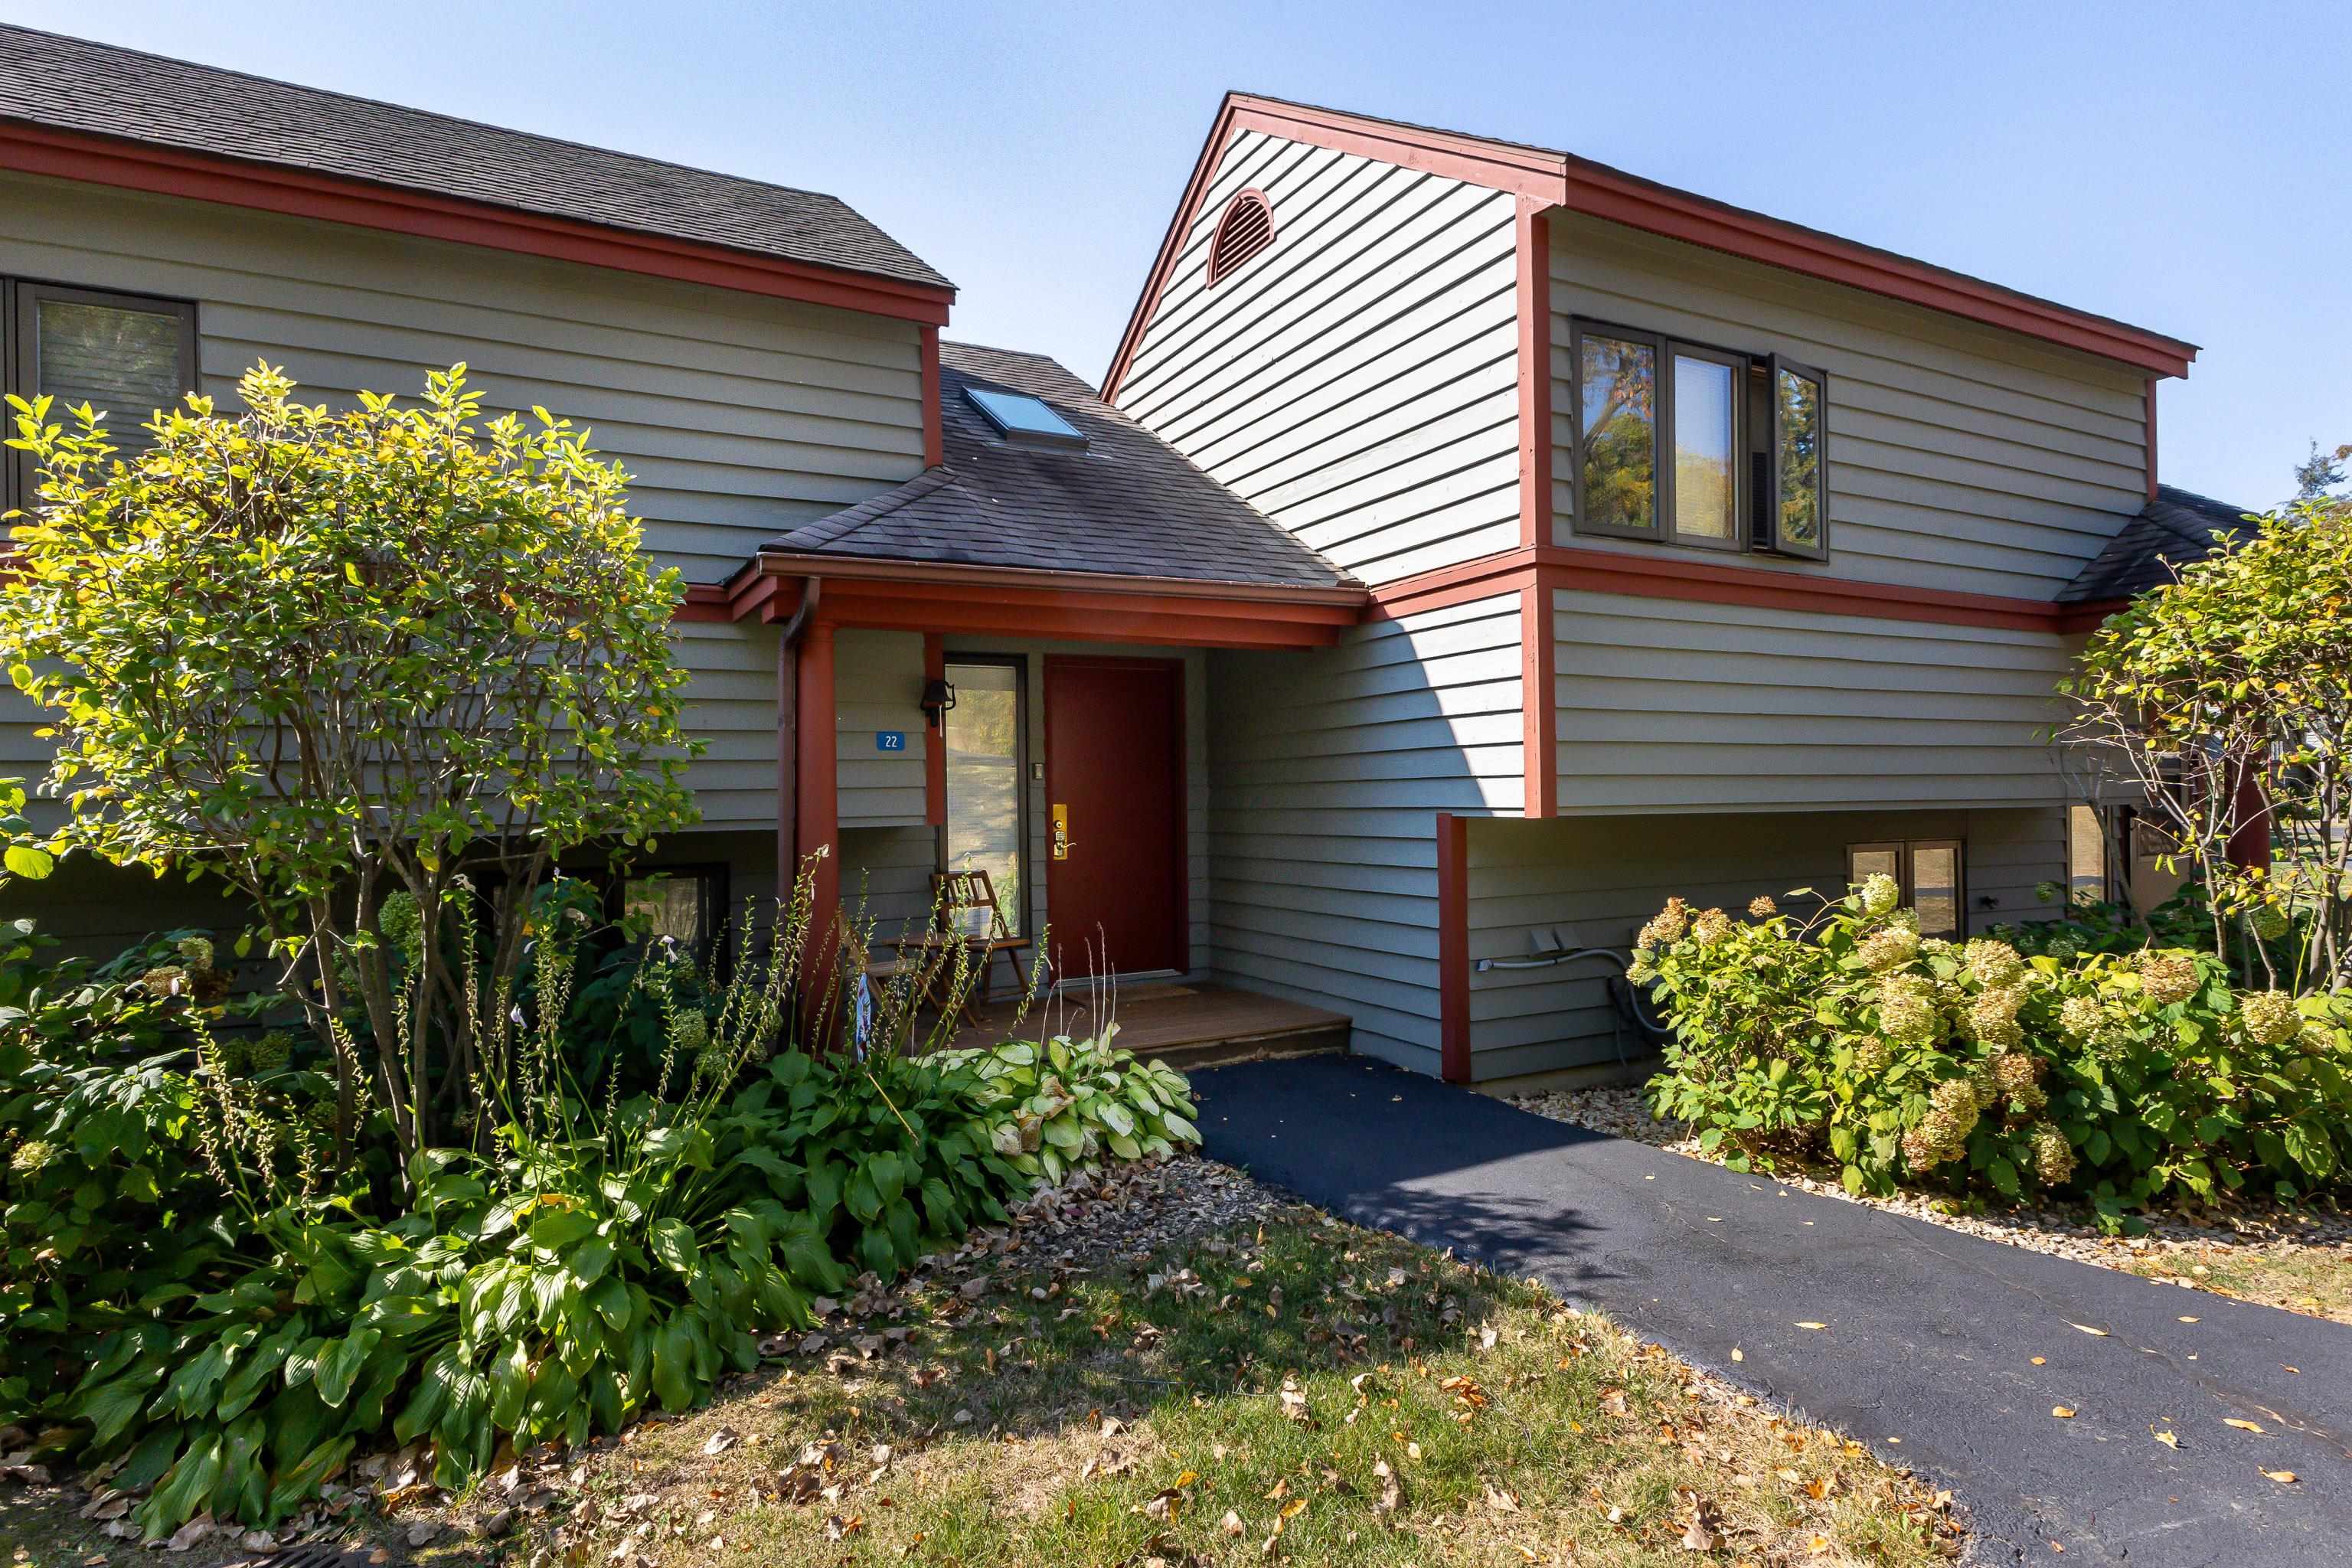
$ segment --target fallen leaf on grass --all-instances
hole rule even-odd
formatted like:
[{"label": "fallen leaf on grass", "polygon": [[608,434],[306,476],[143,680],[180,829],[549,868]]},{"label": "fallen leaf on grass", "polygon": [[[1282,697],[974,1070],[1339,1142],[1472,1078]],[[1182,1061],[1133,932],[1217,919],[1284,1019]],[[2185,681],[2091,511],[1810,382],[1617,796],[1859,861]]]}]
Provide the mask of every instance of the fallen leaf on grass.
[{"label": "fallen leaf on grass", "polygon": [[1730,1352],[1730,1360],[1735,1363],[1744,1362],[1744,1356],[1740,1348],[1733,1347]]},{"label": "fallen leaf on grass", "polygon": [[2262,1434],[2265,1431],[2263,1426],[2253,1421],[2237,1418],[2225,1418],[2223,1425],[2235,1428],[2257,1434]]},{"label": "fallen leaf on grass", "polygon": [[2275,1482],[2288,1485],[2296,1484],[2299,1479],[2295,1472],[2289,1470],[2273,1470],[2264,1469],[2262,1473]]},{"label": "fallen leaf on grass", "polygon": [[1484,1489],[1484,1500],[1486,1507],[1492,1511],[1504,1514],[1516,1513],[1521,1510],[1518,1495],[1514,1491],[1486,1484]]},{"label": "fallen leaf on grass", "polygon": [[2061,1419],[2073,1419],[2077,1412],[2072,1407],[2061,1405],[2053,1406],[2052,1413],[2053,1416]]},{"label": "fallen leaf on grass", "polygon": [[1220,1522],[1220,1528],[1223,1533],[1229,1537],[1238,1537],[1244,1534],[1245,1528],[1242,1520],[1236,1511],[1229,1510],[1223,1516]]},{"label": "fallen leaf on grass", "polygon": [[828,1541],[839,1542],[860,1531],[864,1526],[862,1516],[851,1516],[845,1519],[840,1515],[828,1516],[825,1528]]},{"label": "fallen leaf on grass", "polygon": [[2156,1440],[2175,1450],[2180,1449],[2182,1445],[2176,1433],[2168,1429],[2159,1431],[2150,1427]]},{"label": "fallen leaf on grass", "polygon": [[1386,1460],[1376,1461],[1373,1475],[1382,1484],[1374,1509],[1379,1512],[1393,1512],[1401,1507],[1403,1494],[1402,1481]]},{"label": "fallen leaf on grass", "polygon": [[2201,1320],[2195,1316],[2181,1316],[2177,1320],[2181,1322],[2193,1324],[2198,1322]]},{"label": "fallen leaf on grass", "polygon": [[1721,1520],[1714,1503],[1685,1489],[1684,1493],[1692,1506],[1692,1515],[1681,1538],[1682,1550],[1701,1552],[1714,1552],[1721,1544]]}]

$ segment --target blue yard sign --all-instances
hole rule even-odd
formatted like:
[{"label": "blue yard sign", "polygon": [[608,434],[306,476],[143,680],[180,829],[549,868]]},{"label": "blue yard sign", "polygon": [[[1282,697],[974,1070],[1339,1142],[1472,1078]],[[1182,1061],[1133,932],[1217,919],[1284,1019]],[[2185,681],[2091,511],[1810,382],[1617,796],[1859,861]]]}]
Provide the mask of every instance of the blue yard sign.
[{"label": "blue yard sign", "polygon": [[903,752],[906,748],[906,732],[895,731],[882,731],[876,733],[876,745],[877,752]]}]

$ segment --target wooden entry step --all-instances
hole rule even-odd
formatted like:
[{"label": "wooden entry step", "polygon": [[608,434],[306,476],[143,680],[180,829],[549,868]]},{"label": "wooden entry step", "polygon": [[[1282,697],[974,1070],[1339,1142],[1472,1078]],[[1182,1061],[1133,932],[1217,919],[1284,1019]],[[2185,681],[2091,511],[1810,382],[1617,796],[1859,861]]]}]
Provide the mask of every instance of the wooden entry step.
[{"label": "wooden entry step", "polygon": [[1126,986],[1110,994],[1075,990],[1042,1000],[1015,1026],[1013,1003],[1000,1002],[977,1009],[975,1022],[956,1035],[953,1045],[966,1047],[996,1043],[1008,1038],[1085,1037],[1097,1032],[1106,1016],[1119,1025],[1117,1045],[1147,1060],[1157,1058],[1180,1071],[1234,1062],[1346,1049],[1352,1026],[1347,1016],[1314,1006],[1218,985],[1162,982]]}]

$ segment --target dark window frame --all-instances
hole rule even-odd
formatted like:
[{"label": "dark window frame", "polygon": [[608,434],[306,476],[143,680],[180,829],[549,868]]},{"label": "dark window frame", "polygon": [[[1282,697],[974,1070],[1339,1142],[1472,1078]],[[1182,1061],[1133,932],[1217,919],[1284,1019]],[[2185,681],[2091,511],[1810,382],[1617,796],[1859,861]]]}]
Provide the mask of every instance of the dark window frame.
[{"label": "dark window frame", "polygon": [[[1830,552],[1830,379],[1825,372],[1776,353],[1767,357],[1767,428],[1765,434],[1766,469],[1769,479],[1765,515],[1766,529],[1756,546],[1775,554],[1826,562]],[[1793,543],[1782,538],[1780,380],[1784,374],[1810,381],[1816,389],[1819,425],[1816,466],[1817,476],[1818,537],[1814,544]]]},{"label": "dark window frame", "polygon": [[[1571,473],[1574,512],[1572,531],[1591,536],[1624,538],[1654,543],[1663,542],[1667,532],[1666,489],[1663,476],[1664,381],[1671,374],[1666,364],[1665,340],[1659,334],[1580,316],[1570,321],[1570,423],[1573,435]],[[1652,526],[1645,528],[1592,521],[1587,498],[1584,350],[1587,338],[1594,336],[1648,348],[1653,355],[1654,384],[1651,427],[1651,458],[1654,474]]]},{"label": "dark window frame", "polygon": [[[1745,525],[1748,513],[1749,426],[1748,395],[1751,357],[1735,351],[1668,336],[1661,358],[1661,414],[1655,443],[1660,467],[1661,540],[1683,547],[1717,551],[1744,552],[1748,547]],[[1674,363],[1678,356],[1722,366],[1731,373],[1730,529],[1721,538],[1685,532],[1676,525],[1675,492],[1679,471],[1674,454],[1678,377]]]},{"label": "dark window frame", "polygon": [[1909,839],[1853,841],[1845,845],[1849,887],[1860,885],[1853,874],[1855,857],[1867,852],[1892,852],[1896,862],[1901,907],[1916,907],[1916,893],[1915,857],[1919,848],[1951,848],[1954,858],[1954,885],[1952,893],[1956,927],[1949,932],[1925,931],[1921,934],[1963,940],[1968,936],[1969,909],[1966,888],[1968,866],[1967,841],[1964,837],[1941,836]]},{"label": "dark window frame", "polygon": [[628,883],[661,877],[675,881],[693,877],[699,884],[698,916],[703,930],[701,943],[692,957],[698,965],[726,953],[731,868],[725,861],[698,861],[609,868],[603,891],[606,918],[617,923],[626,913]]},{"label": "dark window frame", "polygon": [[[11,277],[0,279],[0,389],[29,400],[37,395],[38,307],[45,300],[88,304],[150,314],[177,316],[180,321],[180,351],[187,391],[195,391],[200,379],[198,304],[192,300],[47,280]],[[0,466],[0,511],[21,509],[33,500],[33,471],[29,454],[11,449]],[[16,437],[15,411],[0,404],[5,437]],[[108,410],[110,429],[123,416],[121,411]]]},{"label": "dark window frame", "polygon": [[[1593,317],[1570,317],[1569,394],[1572,507],[1568,533],[1626,539],[1671,547],[1827,561],[1831,553],[1830,376],[1824,370],[1776,353],[1760,354],[1699,339]],[[1653,527],[1640,528],[1591,521],[1585,483],[1584,345],[1589,335],[1645,347],[1653,353],[1655,377],[1651,445],[1654,510]],[[1686,533],[1675,527],[1674,427],[1677,355],[1728,365],[1733,371],[1733,530],[1729,539]],[[1789,544],[1779,538],[1779,374],[1783,369],[1811,380],[1818,390],[1821,416],[1819,474],[1820,536],[1817,545]],[[1752,378],[1760,374],[1765,380],[1761,413],[1751,397]]]},{"label": "dark window frame", "polygon": [[[1014,653],[962,652],[949,650],[941,654],[942,670],[950,671],[961,665],[1010,668],[1015,675],[1015,858],[1020,883],[1014,910],[1001,910],[1013,936],[1026,938],[1031,934],[1030,910],[1033,902],[1032,799],[1030,771],[1030,725],[1034,716],[1028,655]],[[934,866],[940,874],[947,871],[950,825],[944,787],[946,735],[952,709],[944,713],[935,740],[941,749],[941,820],[934,836]]]}]

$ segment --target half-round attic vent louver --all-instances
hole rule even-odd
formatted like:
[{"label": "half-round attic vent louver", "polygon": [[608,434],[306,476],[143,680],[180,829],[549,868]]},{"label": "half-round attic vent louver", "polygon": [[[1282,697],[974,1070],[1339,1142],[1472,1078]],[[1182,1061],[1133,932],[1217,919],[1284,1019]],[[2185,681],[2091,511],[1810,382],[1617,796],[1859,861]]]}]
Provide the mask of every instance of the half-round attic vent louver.
[{"label": "half-round attic vent louver", "polygon": [[1254,188],[1239,192],[1229,203],[1220,219],[1211,244],[1206,281],[1212,287],[1268,246],[1273,238],[1273,220],[1270,205],[1263,193]]}]

